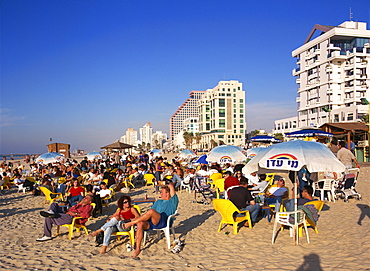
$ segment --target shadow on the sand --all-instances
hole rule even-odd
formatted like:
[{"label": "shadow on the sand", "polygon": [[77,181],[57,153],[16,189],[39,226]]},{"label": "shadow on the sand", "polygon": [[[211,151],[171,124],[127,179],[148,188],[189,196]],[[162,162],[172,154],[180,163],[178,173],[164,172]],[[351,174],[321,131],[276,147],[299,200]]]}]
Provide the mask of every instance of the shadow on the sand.
[{"label": "shadow on the sand", "polygon": [[40,210],[44,209],[43,208],[39,208],[25,209],[20,208],[16,207],[17,208],[5,209],[0,210],[0,218],[13,216],[17,214],[22,214],[31,213]]},{"label": "shadow on the sand", "polygon": [[324,270],[321,268],[320,262],[320,259],[318,255],[313,253],[305,256],[304,257],[304,263],[295,271],[320,271]]},{"label": "shadow on the sand", "polygon": [[370,209],[369,205],[363,204],[357,204],[357,206],[361,211],[361,213],[358,221],[357,224],[362,226],[362,220],[367,216],[370,220]]},{"label": "shadow on the sand", "polygon": [[202,224],[210,217],[215,213],[215,210],[211,209],[212,210],[208,210],[201,215],[196,215],[189,218],[180,222],[178,226],[174,229],[177,233],[181,233],[180,237],[181,237],[185,236],[188,232],[194,229]]}]

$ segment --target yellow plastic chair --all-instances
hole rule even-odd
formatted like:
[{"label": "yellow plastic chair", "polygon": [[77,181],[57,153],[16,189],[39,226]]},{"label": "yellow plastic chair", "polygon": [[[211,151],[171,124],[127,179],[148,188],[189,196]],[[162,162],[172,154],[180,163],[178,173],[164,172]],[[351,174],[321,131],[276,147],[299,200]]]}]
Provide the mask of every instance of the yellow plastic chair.
[{"label": "yellow plastic chair", "polygon": [[27,180],[31,182],[36,183],[36,179],[33,177],[30,176],[26,177],[26,181]]},{"label": "yellow plastic chair", "polygon": [[215,188],[215,181],[222,178],[223,177],[221,173],[213,173],[210,177],[208,181],[206,182],[211,185],[211,188]]},{"label": "yellow plastic chair", "polygon": [[109,188],[110,191],[111,189],[111,194],[108,196],[104,198],[102,198],[102,205],[103,207],[107,207],[109,210],[109,201],[111,198],[115,198],[116,197],[115,192],[113,188]]},{"label": "yellow plastic chair", "polygon": [[126,178],[121,182],[126,186],[124,187],[129,188],[129,186],[132,186],[134,189],[135,187],[132,183],[131,181],[133,177],[133,174],[130,174],[128,178]]},{"label": "yellow plastic chair", "polygon": [[[83,217],[74,217],[71,224],[57,225],[56,230],[56,236],[58,236],[59,235],[60,227],[67,227],[69,231],[68,235],[68,239],[71,240],[73,239],[73,234],[75,228],[76,230],[76,232],[80,232],[81,227],[85,232],[86,236],[87,235],[89,234],[88,230],[85,225],[86,224],[77,224],[76,221],[77,219],[81,219]],[[95,205],[95,203],[91,203],[90,205],[92,205],[94,209],[94,207],[93,204]],[[90,218],[92,213],[92,208],[89,218]]]},{"label": "yellow plastic chair", "polygon": [[[121,236],[128,236],[130,240],[130,243],[133,247],[135,243],[135,231],[133,226],[132,226],[129,231],[115,232],[114,232],[111,234],[117,236],[118,241],[120,241]],[[138,211],[139,215],[141,215],[141,211],[139,206],[137,205],[133,205],[134,208]]]},{"label": "yellow plastic chair", "polygon": [[[318,200],[314,200],[316,201],[311,201],[304,204],[305,205],[314,205],[318,212],[319,214],[322,209],[324,205],[324,201]],[[317,225],[306,216],[306,223],[307,227],[311,226],[318,235],[319,232],[317,226]],[[302,227],[299,227],[299,237],[303,236],[302,235]]]},{"label": "yellow plastic chair", "polygon": [[[45,195],[45,199],[44,204],[47,204],[48,200],[50,204],[59,199],[64,200],[63,197],[62,193],[54,193],[50,191],[50,190],[45,187],[40,186],[39,188],[44,195]],[[56,197],[52,198],[51,195],[56,195]]]},{"label": "yellow plastic chair", "polygon": [[[92,214],[96,206],[96,203],[91,203],[90,205],[93,207],[91,211],[91,214]],[[93,219],[93,217],[91,216],[88,218],[88,221]]]},{"label": "yellow plastic chair", "polygon": [[146,182],[146,186],[151,185],[155,185],[153,181],[154,179],[155,181],[155,176],[152,174],[146,173],[148,174],[144,174],[144,178]]},{"label": "yellow plastic chair", "polygon": [[1,190],[8,189],[9,188],[8,185],[10,182],[10,178],[8,177],[6,177],[2,180],[4,180],[4,183],[0,186]]},{"label": "yellow plastic chair", "polygon": [[[252,222],[251,220],[249,211],[242,211],[238,210],[236,206],[229,200],[223,199],[215,199],[214,198],[213,203],[215,210],[219,212],[220,213],[222,218],[218,228],[217,232],[220,232],[223,225],[224,224],[233,225],[233,233],[236,234],[238,233],[238,224],[246,220],[248,221],[249,228],[252,228]],[[245,214],[245,216],[240,217],[236,216],[235,218],[234,213]]]},{"label": "yellow plastic chair", "polygon": [[217,199],[220,199],[220,196],[224,193],[225,189],[224,191],[224,185],[225,179],[223,178],[219,179],[218,178],[215,182],[216,196]]},{"label": "yellow plastic chair", "polygon": [[274,180],[276,173],[267,173],[266,175],[266,179],[264,180],[268,181],[270,186],[272,186],[274,184]]}]

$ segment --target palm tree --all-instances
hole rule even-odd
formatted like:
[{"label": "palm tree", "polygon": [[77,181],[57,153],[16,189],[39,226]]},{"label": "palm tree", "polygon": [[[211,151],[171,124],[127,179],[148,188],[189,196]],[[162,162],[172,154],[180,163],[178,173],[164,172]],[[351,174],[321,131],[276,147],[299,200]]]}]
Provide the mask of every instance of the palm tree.
[{"label": "palm tree", "polygon": [[211,148],[217,147],[216,146],[218,145],[216,141],[212,139],[210,140]]},{"label": "palm tree", "polygon": [[194,137],[193,133],[185,132],[184,131],[183,136],[185,142],[186,148],[190,149],[188,148],[190,148]]},{"label": "palm tree", "polygon": [[199,144],[202,138],[201,133],[197,132],[194,137],[197,145],[197,148],[200,148],[200,145]]}]

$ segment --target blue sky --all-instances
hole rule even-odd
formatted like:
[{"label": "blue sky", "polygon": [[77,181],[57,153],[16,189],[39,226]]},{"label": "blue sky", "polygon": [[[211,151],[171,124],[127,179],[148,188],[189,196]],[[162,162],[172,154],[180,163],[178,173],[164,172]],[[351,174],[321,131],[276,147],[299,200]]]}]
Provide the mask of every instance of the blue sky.
[{"label": "blue sky", "polygon": [[291,56],[291,51],[302,45],[314,24],[337,25],[349,19],[349,11],[352,6],[353,20],[370,23],[370,4],[369,0],[343,1],[244,1],[161,0],[155,1],[125,0],[95,1],[1,0],[1,98],[0,102],[1,130],[0,153],[39,153],[46,152],[49,141],[71,144],[71,149],[81,148],[87,151],[99,150],[101,146],[111,143],[124,134],[127,128],[138,129],[150,121],[154,130],[169,131],[169,119],[176,110],[187,98],[190,91],[211,89],[221,80],[240,80],[246,93],[248,131],[259,129],[272,130],[274,120],[296,115],[296,84],[291,72],[295,67],[295,61]]}]

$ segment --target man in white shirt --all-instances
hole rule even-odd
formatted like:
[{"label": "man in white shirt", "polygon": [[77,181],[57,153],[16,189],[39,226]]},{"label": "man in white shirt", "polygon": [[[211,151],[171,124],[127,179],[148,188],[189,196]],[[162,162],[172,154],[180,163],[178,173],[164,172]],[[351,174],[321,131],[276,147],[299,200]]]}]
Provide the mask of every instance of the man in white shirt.
[{"label": "man in white shirt", "polygon": [[249,181],[248,185],[250,186],[254,186],[256,185],[260,182],[257,172],[254,172],[250,174],[246,174],[245,176]]}]

